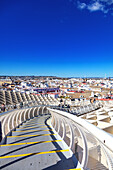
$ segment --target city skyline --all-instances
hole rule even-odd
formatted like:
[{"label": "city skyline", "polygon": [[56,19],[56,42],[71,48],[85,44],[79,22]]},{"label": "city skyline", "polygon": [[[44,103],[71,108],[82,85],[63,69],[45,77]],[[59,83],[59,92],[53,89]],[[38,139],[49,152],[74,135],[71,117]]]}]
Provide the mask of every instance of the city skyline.
[{"label": "city skyline", "polygon": [[9,2],[8,0],[4,1],[2,0],[0,3],[0,21],[1,25],[0,30],[1,34],[0,35],[0,75],[26,75],[46,76],[73,77],[105,77],[105,73],[107,77],[113,77],[113,50],[112,46],[113,38],[113,9],[112,11],[113,2],[110,0],[106,1],[102,0],[87,1],[87,3],[82,1],[66,0],[59,0],[55,1],[49,0],[48,1],[42,0],[37,1],[35,0],[21,1],[23,0],[17,1],[12,0]]}]

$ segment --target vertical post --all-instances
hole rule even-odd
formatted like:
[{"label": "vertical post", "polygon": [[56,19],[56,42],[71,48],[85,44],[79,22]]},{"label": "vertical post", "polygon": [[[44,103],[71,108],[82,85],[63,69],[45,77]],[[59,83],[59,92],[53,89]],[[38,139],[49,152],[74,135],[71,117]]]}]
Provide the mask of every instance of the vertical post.
[{"label": "vertical post", "polygon": [[0,143],[2,139],[2,130],[1,121],[0,123]]}]

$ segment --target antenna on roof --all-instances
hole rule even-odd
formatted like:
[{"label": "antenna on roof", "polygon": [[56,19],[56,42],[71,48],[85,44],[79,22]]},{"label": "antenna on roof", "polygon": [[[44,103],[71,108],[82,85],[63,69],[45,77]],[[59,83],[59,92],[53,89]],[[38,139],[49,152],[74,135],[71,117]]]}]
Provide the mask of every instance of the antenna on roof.
[{"label": "antenna on roof", "polygon": [[106,72],[105,74],[105,80],[106,78]]}]

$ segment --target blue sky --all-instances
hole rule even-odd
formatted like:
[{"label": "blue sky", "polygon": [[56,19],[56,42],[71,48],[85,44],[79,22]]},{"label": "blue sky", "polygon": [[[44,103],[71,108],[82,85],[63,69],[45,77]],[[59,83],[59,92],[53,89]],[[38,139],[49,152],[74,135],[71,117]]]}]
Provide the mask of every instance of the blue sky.
[{"label": "blue sky", "polygon": [[109,76],[113,76],[113,0],[54,0],[2,0],[0,2],[0,75],[49,75],[67,77],[101,76],[105,76],[105,72]]}]

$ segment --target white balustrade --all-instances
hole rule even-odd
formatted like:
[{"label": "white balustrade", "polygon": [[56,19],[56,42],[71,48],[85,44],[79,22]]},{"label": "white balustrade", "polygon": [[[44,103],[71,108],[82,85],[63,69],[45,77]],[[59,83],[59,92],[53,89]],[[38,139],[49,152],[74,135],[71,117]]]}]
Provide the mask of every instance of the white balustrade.
[{"label": "white balustrade", "polygon": [[64,111],[52,109],[48,108],[48,109],[52,116],[51,123],[51,124],[56,131],[62,138],[72,150],[73,152],[76,156],[78,160],[81,164],[84,169],[91,169],[96,170],[99,168],[103,170],[105,169],[105,170],[109,169],[109,170],[113,169],[113,136],[102,130],[91,124],[85,120],[72,114],[68,113]]}]

